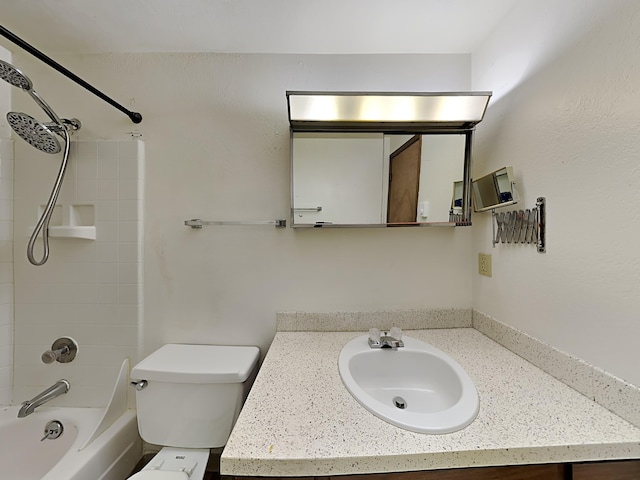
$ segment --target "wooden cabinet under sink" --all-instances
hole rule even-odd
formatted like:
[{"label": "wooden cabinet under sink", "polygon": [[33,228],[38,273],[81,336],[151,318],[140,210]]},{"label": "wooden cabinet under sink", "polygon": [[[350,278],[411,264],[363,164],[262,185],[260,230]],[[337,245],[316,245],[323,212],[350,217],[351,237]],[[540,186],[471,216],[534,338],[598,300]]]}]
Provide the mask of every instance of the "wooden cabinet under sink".
[{"label": "wooden cabinet under sink", "polygon": [[593,462],[573,464],[555,464],[482,467],[424,471],[336,476],[308,477],[243,477],[223,476],[223,480],[389,480],[640,480],[640,460],[625,460],[621,461]]}]

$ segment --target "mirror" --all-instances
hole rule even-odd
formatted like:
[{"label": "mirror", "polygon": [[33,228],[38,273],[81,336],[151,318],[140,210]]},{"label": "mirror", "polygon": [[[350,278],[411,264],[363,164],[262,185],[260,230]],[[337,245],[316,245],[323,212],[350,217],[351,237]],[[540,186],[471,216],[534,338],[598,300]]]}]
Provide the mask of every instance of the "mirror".
[{"label": "mirror", "polygon": [[480,178],[472,182],[472,190],[473,194],[474,210],[478,212],[514,204],[518,201],[513,174],[513,170],[511,166],[506,166]]},{"label": "mirror", "polygon": [[463,212],[464,178],[468,174],[470,161],[467,154],[472,132],[392,134],[377,132],[293,132],[291,137],[292,195],[292,227],[360,226],[457,225],[465,224]]}]

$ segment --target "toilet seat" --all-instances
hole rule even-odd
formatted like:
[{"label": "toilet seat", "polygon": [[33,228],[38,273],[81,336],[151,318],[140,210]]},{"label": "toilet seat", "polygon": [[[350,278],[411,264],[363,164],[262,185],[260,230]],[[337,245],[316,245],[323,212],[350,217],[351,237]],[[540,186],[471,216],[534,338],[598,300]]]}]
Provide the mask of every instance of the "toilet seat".
[{"label": "toilet seat", "polygon": [[143,470],[128,478],[131,480],[189,480],[189,476],[187,473],[179,471],[146,470]]},{"label": "toilet seat", "polygon": [[207,463],[209,456],[209,449],[186,449],[171,447],[163,447],[149,462],[142,470],[127,479],[130,480],[202,480],[204,477]]}]

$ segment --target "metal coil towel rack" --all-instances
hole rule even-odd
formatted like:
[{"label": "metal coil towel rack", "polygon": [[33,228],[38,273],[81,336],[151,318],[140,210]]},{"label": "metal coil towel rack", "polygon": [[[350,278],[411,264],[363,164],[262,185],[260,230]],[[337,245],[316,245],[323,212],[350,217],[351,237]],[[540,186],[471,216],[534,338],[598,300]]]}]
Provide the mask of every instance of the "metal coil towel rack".
[{"label": "metal coil towel rack", "polygon": [[508,212],[497,213],[492,209],[493,246],[499,243],[506,243],[535,244],[539,253],[546,253],[546,201],[545,197],[537,197],[536,208],[523,210],[515,210]]}]

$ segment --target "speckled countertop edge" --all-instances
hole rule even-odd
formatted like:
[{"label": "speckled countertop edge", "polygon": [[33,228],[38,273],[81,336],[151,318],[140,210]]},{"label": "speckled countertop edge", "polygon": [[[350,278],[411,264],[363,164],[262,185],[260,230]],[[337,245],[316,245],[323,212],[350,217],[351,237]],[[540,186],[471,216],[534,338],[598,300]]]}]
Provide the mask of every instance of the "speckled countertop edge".
[{"label": "speckled countertop edge", "polygon": [[463,430],[445,435],[427,435],[410,432],[393,426],[367,412],[343,387],[337,368],[337,358],[343,345],[362,332],[278,332],[221,457],[221,474],[226,475],[253,476],[313,476],[422,470],[478,466],[596,460],[640,457],[640,430],[508,350],[472,328],[451,329],[413,330],[404,334],[429,342],[448,353],[461,364],[474,380],[481,399],[480,411],[476,420]]}]

